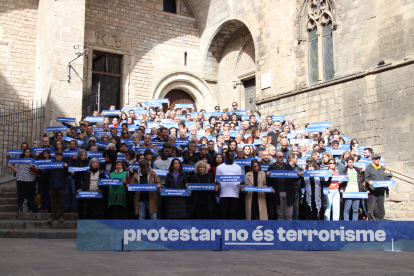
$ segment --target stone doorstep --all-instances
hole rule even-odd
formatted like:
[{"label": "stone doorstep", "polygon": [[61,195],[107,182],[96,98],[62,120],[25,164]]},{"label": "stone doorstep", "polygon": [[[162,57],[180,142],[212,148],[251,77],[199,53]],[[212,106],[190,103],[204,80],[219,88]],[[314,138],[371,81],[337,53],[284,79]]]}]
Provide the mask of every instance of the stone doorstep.
[{"label": "stone doorstep", "polygon": [[[15,219],[18,220],[42,220],[46,221],[51,217],[51,213],[26,213],[18,214],[15,212],[0,212],[0,223],[2,219],[3,220]],[[64,213],[64,219],[67,220],[77,220],[78,218],[78,214],[76,213]]]},{"label": "stone doorstep", "polygon": [[9,220],[0,220],[0,229],[76,229],[77,227],[77,221],[75,220],[67,220],[61,223],[62,222],[57,221],[57,220],[51,223],[47,222],[47,220],[18,220],[13,219]]},{"label": "stone doorstep", "polygon": [[17,200],[17,192],[0,192],[0,199],[5,198],[16,198]]},{"label": "stone doorstep", "polygon": [[77,229],[0,229],[0,238],[30,238],[53,239],[76,239],[77,235]]},{"label": "stone doorstep", "polygon": [[0,205],[17,205],[17,198],[0,198]]}]

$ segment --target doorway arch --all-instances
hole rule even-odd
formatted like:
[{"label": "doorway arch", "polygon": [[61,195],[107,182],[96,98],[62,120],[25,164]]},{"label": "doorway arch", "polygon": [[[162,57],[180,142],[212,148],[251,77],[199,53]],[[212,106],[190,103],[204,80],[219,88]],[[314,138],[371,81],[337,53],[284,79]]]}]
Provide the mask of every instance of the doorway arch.
[{"label": "doorway arch", "polygon": [[[171,110],[174,109],[175,105],[178,104],[193,104],[194,106],[193,110],[191,111],[197,111],[197,106],[194,100],[189,94],[182,90],[176,89],[169,91],[165,96],[165,98],[168,98],[170,102],[170,106]],[[163,112],[167,112],[167,107],[165,104],[164,108]]]}]

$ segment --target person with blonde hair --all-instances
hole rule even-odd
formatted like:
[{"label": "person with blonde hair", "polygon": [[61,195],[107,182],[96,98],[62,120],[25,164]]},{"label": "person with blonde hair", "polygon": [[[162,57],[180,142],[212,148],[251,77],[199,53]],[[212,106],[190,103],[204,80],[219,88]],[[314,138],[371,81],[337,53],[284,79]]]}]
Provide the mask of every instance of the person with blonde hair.
[{"label": "person with blonde hair", "polygon": [[322,156],[322,162],[320,166],[320,170],[329,170],[329,160],[334,158],[333,157],[329,152],[324,152]]},{"label": "person with blonde hair", "polygon": [[[214,212],[215,204],[213,191],[192,191],[191,196],[191,200],[190,211],[192,219],[212,219]],[[208,165],[203,161],[198,161],[195,166],[195,174],[191,178],[190,183],[214,183],[214,176],[208,172]]]}]

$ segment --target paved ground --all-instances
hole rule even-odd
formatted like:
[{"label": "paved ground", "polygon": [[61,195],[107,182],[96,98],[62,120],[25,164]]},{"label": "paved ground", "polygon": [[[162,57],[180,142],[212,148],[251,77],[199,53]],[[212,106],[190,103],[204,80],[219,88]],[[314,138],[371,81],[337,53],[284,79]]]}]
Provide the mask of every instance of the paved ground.
[{"label": "paved ground", "polygon": [[356,251],[313,252],[285,251],[230,251],[224,252],[202,251],[161,251],[139,252],[87,251],[76,251],[76,240],[15,239],[0,239],[0,275],[60,275],[100,275],[186,275],[190,276],[201,275],[298,275],[331,275],[335,274],[348,275],[413,275],[414,265],[414,252],[404,252]]}]

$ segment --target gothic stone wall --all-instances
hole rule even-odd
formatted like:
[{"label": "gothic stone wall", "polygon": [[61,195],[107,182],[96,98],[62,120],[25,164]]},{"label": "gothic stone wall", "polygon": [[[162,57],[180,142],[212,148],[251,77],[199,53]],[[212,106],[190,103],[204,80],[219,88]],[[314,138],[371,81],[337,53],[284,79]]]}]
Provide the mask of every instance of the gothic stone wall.
[{"label": "gothic stone wall", "polygon": [[[414,178],[413,144],[414,140],[414,65],[412,61],[411,64],[385,71],[367,75],[363,77],[348,81],[330,85],[326,87],[311,89],[305,92],[289,96],[270,102],[259,105],[261,112],[266,114],[269,109],[273,109],[276,115],[281,115],[295,119],[295,123],[304,124],[308,122],[329,121],[346,136],[358,139],[360,145],[372,145],[374,152],[382,154],[389,168]],[[391,219],[398,218],[414,218],[414,185],[397,179],[397,187],[390,188],[390,197],[386,202],[386,217]]]}]

